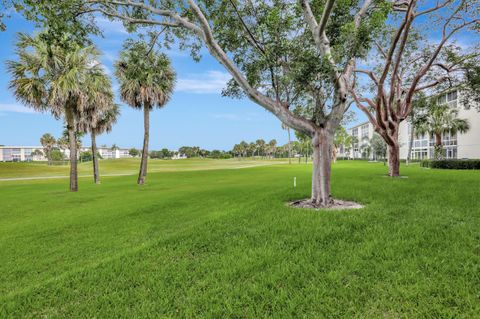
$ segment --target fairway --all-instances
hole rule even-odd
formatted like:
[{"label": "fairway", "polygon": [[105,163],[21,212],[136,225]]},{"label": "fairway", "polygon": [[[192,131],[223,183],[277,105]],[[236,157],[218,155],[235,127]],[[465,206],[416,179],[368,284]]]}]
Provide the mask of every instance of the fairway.
[{"label": "fairway", "polygon": [[[224,169],[234,169],[261,166],[288,162],[283,159],[269,159],[253,158],[220,160],[218,159],[207,159],[191,158],[193,159],[171,160],[157,160],[151,159],[148,164],[148,172],[180,171]],[[0,163],[0,181],[11,179],[33,179],[65,177],[69,177],[69,165],[48,165],[43,162],[11,162],[9,163]],[[100,171],[102,176],[117,175],[129,175],[138,174],[140,162],[140,158],[125,158],[119,159],[104,160],[100,161]],[[84,177],[93,175],[92,161],[84,163],[79,163],[78,168],[79,175]]]},{"label": "fairway", "polygon": [[[90,177],[80,178],[79,193],[68,192],[68,179],[0,181],[0,318],[149,318],[172,317],[197,318],[302,318],[478,318],[480,311],[480,204],[480,171],[423,170],[416,165],[402,168],[403,179],[384,178],[387,169],[383,164],[358,161],[340,161],[333,165],[332,182],[333,197],[365,204],[364,209],[341,211],[316,211],[290,208],[285,205],[290,200],[308,197],[311,190],[311,166],[306,164],[245,160],[196,160],[184,161],[151,161],[146,185],[138,187],[135,175],[103,177],[101,186],[93,184]],[[0,178],[67,175],[67,168],[33,164],[0,164]],[[100,161],[101,172],[135,174],[139,161]],[[80,175],[91,173],[89,164],[81,164]],[[298,187],[293,188],[294,176]]]}]

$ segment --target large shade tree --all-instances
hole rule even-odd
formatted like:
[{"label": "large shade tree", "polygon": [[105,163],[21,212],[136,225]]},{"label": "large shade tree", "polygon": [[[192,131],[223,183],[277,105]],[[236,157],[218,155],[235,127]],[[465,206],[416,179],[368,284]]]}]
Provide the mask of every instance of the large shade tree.
[{"label": "large shade tree", "polygon": [[[427,1],[408,0],[399,2],[397,15],[393,16],[388,26],[375,41],[375,50],[371,52],[374,62],[366,65],[357,64],[354,72],[370,83],[370,93],[353,81],[350,87],[350,91],[358,107],[365,113],[377,132],[385,141],[388,147],[389,175],[394,177],[400,175],[399,140],[399,124],[408,118],[413,108],[415,95],[421,92],[431,92],[437,90],[458,80],[464,80],[472,62],[477,60],[478,52],[455,47],[455,36],[460,33],[476,33],[480,28],[480,3],[476,0],[451,0]],[[417,30],[428,27],[432,33],[440,37],[436,40],[429,35],[423,35]]]},{"label": "large shade tree", "polygon": [[70,152],[70,191],[78,191],[77,156],[77,130],[76,123],[88,106],[88,93],[85,89],[91,73],[98,72],[99,65],[94,63],[97,59],[98,55],[93,46],[84,46],[68,39],[66,34],[62,42],[55,42],[49,33],[45,32],[34,36],[20,33],[16,45],[17,60],[7,61],[7,68],[12,77],[10,87],[18,100],[37,111],[50,112],[56,118],[63,118],[67,127]]},{"label": "large shade tree", "polygon": [[333,203],[330,193],[331,150],[335,131],[348,107],[348,82],[353,73],[353,62],[356,57],[365,55],[370,45],[370,38],[382,24],[388,12],[397,5],[385,0],[363,0],[341,1],[330,0],[270,1],[206,1],[200,0],[170,1],[98,0],[76,0],[77,7],[84,12],[98,11],[114,19],[119,19],[131,27],[147,26],[156,31],[154,37],[161,33],[164,40],[180,39],[180,47],[190,47],[195,58],[202,45],[206,47],[211,55],[229,72],[232,78],[224,93],[230,96],[245,96],[272,113],[288,126],[311,137],[314,152],[311,203],[315,207],[328,206]]},{"label": "large shade tree", "polygon": [[125,45],[124,49],[120,54],[120,58],[115,64],[115,74],[120,84],[120,95],[122,100],[130,106],[137,109],[143,109],[144,117],[144,137],[140,169],[137,183],[142,186],[145,182],[147,171],[148,149],[149,140],[150,112],[155,108],[162,108],[169,100],[173,92],[176,76],[169,59],[165,54],[158,52],[150,45],[143,41],[128,41]]}]

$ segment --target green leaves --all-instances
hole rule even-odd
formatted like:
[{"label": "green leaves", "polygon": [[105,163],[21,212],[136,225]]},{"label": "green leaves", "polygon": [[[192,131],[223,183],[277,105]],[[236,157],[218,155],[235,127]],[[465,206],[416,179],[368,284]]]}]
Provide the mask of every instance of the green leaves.
[{"label": "green leaves", "polygon": [[123,51],[120,54],[120,58],[115,64],[115,74],[120,83],[120,95],[123,101],[132,107],[138,108],[147,107],[151,108],[156,107],[163,107],[169,100],[173,91],[176,79],[176,75],[171,66],[169,58],[164,54],[154,50],[153,44],[150,45],[143,41],[137,41],[129,40],[125,43]]}]

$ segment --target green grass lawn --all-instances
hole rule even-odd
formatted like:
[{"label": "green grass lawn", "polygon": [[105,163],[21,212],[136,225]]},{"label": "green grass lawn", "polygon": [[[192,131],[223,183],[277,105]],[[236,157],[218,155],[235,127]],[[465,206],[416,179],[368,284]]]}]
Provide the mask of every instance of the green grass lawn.
[{"label": "green grass lawn", "polygon": [[[205,170],[235,168],[242,168],[282,163],[286,163],[287,159],[267,159],[253,158],[239,159],[235,158],[227,160],[191,158],[193,159],[171,160],[160,160],[150,159],[148,163],[148,171],[153,172],[176,171]],[[48,166],[46,162],[12,162],[0,163],[0,179],[21,178],[56,177],[69,177],[69,166],[67,161],[65,165],[56,165]],[[100,174],[102,175],[138,174],[140,163],[140,158],[130,158],[124,159],[99,160]],[[93,176],[92,162],[78,163],[78,171],[80,176]]]},{"label": "green grass lawn", "polygon": [[[0,318],[149,318],[170,317],[201,318],[322,317],[339,318],[480,318],[480,171],[425,170],[415,166],[401,169],[408,179],[385,178],[386,169],[381,163],[339,162],[333,166],[332,188],[334,197],[361,202],[365,209],[345,211],[315,211],[290,208],[284,204],[289,200],[307,197],[310,190],[310,166],[305,164],[277,165],[250,168],[182,171],[177,165],[188,165],[170,161],[171,171],[150,173],[145,187],[137,187],[135,176],[104,177],[101,185],[93,185],[90,178],[81,178],[79,193],[68,193],[68,179],[16,181],[0,182]],[[297,177],[297,189],[293,188],[293,177]],[[5,169],[1,163],[0,171],[5,177]]]}]

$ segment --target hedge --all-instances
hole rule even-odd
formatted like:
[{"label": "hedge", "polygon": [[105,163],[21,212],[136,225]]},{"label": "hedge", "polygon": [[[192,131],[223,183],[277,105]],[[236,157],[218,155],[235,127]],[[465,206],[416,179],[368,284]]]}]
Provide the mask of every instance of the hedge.
[{"label": "hedge", "polygon": [[457,159],[448,159],[444,160],[424,160],[420,162],[421,167],[427,167],[437,169],[480,169],[480,159],[463,160]]}]

